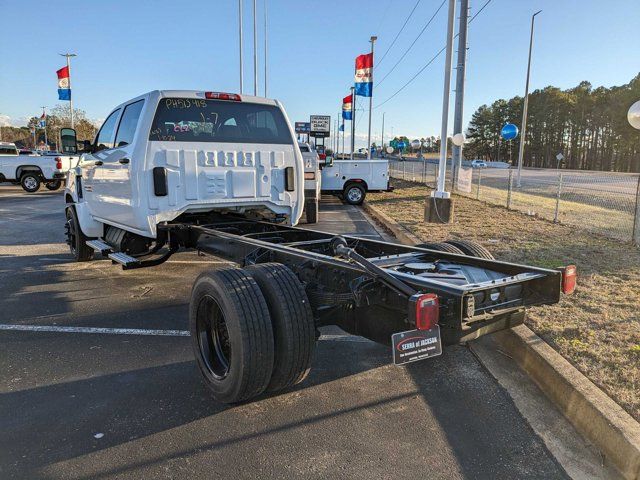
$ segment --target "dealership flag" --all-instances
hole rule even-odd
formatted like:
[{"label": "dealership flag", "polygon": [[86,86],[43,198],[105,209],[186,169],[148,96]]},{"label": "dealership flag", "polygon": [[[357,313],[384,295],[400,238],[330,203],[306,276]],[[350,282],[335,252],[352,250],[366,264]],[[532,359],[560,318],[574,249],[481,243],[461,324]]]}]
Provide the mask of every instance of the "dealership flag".
[{"label": "dealership flag", "polygon": [[45,128],[46,126],[46,115],[44,111],[43,112],[39,122],[41,128]]},{"label": "dealership flag", "polygon": [[69,70],[68,66],[67,66],[57,70],[58,84],[58,90],[59,100],[71,100],[71,94],[69,74]]},{"label": "dealership flag", "polygon": [[346,120],[352,120],[352,95],[349,95],[343,98],[342,113],[342,118]]},{"label": "dealership flag", "polygon": [[372,84],[373,62],[373,53],[361,55],[356,58],[355,73],[355,94],[360,96],[371,97],[373,88]]}]

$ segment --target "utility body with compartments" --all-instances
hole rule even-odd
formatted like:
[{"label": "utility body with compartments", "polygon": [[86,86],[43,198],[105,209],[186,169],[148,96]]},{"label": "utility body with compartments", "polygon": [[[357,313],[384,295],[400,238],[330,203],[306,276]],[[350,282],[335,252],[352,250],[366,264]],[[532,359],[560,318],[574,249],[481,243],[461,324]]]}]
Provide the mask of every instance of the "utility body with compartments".
[{"label": "utility body with compartments", "polygon": [[203,271],[193,285],[189,310],[189,322],[196,361],[208,387],[218,401],[234,403],[295,385],[304,379],[310,368],[319,326],[336,325],[350,333],[392,346],[393,362],[402,364],[439,355],[443,345],[455,344],[523,323],[527,306],[557,303],[562,292],[572,293],[576,279],[575,267],[553,270],[496,261],[480,244],[459,240],[408,246],[294,227],[304,204],[304,166],[295,135],[280,104],[273,100],[212,92],[155,91],[121,104],[108,116],[92,144],[87,144],[78,166],[69,173],[66,201],[66,233],[71,252],[78,261],[88,261],[98,254],[129,270],[160,265],[180,249],[192,249],[234,262],[236,267]]},{"label": "utility body with compartments", "polygon": [[322,192],[341,195],[348,204],[360,205],[364,200],[367,192],[384,191],[389,191],[389,164],[387,160],[381,159],[356,159],[352,160],[337,160],[326,162],[322,167]]},{"label": "utility body with compartments", "polygon": [[321,195],[321,163],[319,155],[310,143],[299,142],[299,148],[303,157],[304,167],[304,195],[305,199],[304,206],[304,214],[306,219],[306,223],[317,223],[317,219],[319,211],[319,202]]}]

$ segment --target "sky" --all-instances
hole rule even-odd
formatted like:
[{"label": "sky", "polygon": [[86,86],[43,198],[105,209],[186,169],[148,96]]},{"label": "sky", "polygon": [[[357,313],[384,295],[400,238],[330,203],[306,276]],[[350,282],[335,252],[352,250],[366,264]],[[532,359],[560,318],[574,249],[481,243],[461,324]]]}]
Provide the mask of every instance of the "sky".
[{"label": "sky", "polygon": [[[99,123],[117,104],[154,89],[190,89],[239,93],[238,0],[131,1],[63,0],[0,0],[0,53],[3,60],[0,72],[0,124],[24,125],[28,117],[41,114],[43,104],[50,108],[58,104],[56,71],[66,63],[59,53],[72,52],[79,55],[71,61],[74,106]],[[443,1],[420,0],[413,14],[409,15],[418,0],[258,0],[258,95],[264,95],[264,5],[267,1],[268,23],[268,96],[282,101],[291,121],[307,121],[311,114],[332,115],[332,125],[352,84],[355,57],[370,50],[369,36],[376,34],[373,107],[379,105],[397,91],[446,44],[447,1],[401,63],[381,82]],[[586,79],[595,86],[623,85],[640,72],[640,49],[638,43],[640,0],[491,0],[469,26],[464,118],[465,126],[478,106],[524,93],[531,15],[538,10],[532,65],[531,90],[551,85],[567,89]],[[401,134],[412,138],[439,135],[441,125],[445,54],[441,55],[398,95],[372,111],[372,141],[380,141],[382,116],[385,111],[385,139]],[[253,94],[253,1],[244,0],[244,93]],[[360,147],[366,143],[368,99],[359,97],[355,141]],[[469,0],[473,16],[488,0]],[[393,46],[389,48],[408,16],[408,21]],[[454,95],[452,91],[450,114],[452,119]],[[451,90],[456,85],[453,72]]]}]

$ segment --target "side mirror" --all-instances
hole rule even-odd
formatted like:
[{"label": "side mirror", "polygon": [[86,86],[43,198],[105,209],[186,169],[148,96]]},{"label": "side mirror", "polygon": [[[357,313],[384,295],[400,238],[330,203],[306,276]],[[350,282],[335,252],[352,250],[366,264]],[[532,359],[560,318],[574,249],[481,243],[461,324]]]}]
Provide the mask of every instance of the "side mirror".
[{"label": "side mirror", "polygon": [[84,140],[82,143],[82,149],[84,153],[94,153],[94,149],[92,144],[90,140]]},{"label": "side mirror", "polygon": [[62,153],[74,155],[77,154],[77,143],[76,130],[69,128],[62,128],[60,131],[60,144]]}]

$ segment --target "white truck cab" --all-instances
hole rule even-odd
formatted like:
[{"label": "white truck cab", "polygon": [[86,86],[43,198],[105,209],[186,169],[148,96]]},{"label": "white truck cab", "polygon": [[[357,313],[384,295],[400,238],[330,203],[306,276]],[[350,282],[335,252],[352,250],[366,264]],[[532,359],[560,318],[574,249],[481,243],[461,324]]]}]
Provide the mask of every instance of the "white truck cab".
[{"label": "white truck cab", "polygon": [[305,200],[304,211],[306,222],[310,224],[317,223],[319,208],[319,202],[321,195],[321,183],[320,160],[318,153],[311,144],[300,141],[298,145],[302,155],[304,163],[304,178]]},{"label": "white truck cab", "polygon": [[[174,220],[182,215],[215,211],[228,212],[295,225],[301,216],[304,202],[304,164],[294,133],[283,107],[278,101],[259,97],[205,91],[156,90],[132,99],[116,107],[107,117],[92,144],[88,142],[77,166],[69,172],[65,194],[67,209],[67,234],[75,225],[77,238],[137,238],[137,243],[148,244],[156,238],[158,223]],[[138,253],[122,244],[111,246],[118,251]]]}]

